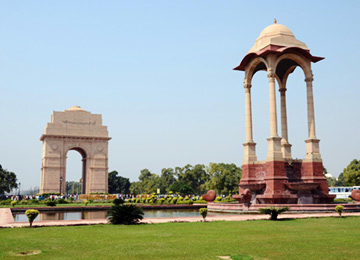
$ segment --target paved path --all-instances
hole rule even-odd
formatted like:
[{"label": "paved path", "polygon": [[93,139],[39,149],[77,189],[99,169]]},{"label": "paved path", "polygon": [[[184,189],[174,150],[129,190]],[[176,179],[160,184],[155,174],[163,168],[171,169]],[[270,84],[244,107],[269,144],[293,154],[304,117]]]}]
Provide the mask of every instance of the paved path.
[{"label": "paved path", "polygon": [[[64,220],[60,221],[56,220],[52,221],[39,221],[33,222],[33,227],[50,226],[64,226],[87,225],[106,224],[108,220],[104,219],[88,219],[84,220]],[[209,213],[206,219],[208,221],[243,221],[264,219],[268,219],[269,216],[257,214],[246,214],[242,215],[238,214],[230,215],[216,215],[216,213]],[[8,227],[8,228],[29,226],[29,222],[14,222],[11,212],[10,208],[0,208],[0,228]],[[198,222],[202,221],[202,217],[200,216],[198,217],[183,217],[161,218],[145,218],[140,222],[151,224],[161,223],[178,222]],[[282,219],[309,218],[314,217],[316,218],[321,217],[336,217],[339,215],[335,213],[294,213],[282,214],[277,218]],[[360,212],[344,212],[343,216],[360,216]]]}]

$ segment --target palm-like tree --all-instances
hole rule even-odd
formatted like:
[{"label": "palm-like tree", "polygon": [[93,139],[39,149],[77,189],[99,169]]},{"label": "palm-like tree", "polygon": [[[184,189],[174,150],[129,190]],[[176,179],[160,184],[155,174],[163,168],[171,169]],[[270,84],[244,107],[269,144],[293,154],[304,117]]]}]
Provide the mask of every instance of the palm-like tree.
[{"label": "palm-like tree", "polygon": [[274,207],[268,207],[266,208],[259,208],[259,213],[264,214],[269,214],[270,216],[270,220],[277,220],[278,215],[284,212],[289,210],[289,207],[282,207],[278,208]]},{"label": "palm-like tree", "polygon": [[139,223],[139,221],[143,219],[143,215],[144,215],[143,209],[135,205],[131,204],[124,204],[114,200],[114,204],[108,211],[107,215],[109,218],[109,222],[112,224],[123,224],[127,225]]}]

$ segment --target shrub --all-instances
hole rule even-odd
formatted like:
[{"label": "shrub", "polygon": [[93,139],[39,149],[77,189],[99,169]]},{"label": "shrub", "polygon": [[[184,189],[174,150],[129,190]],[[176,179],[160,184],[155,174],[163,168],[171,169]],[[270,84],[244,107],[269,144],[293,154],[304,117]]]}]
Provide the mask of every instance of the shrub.
[{"label": "shrub", "polygon": [[89,203],[89,201],[87,200],[86,201],[85,199],[84,204],[86,207]]},{"label": "shrub", "polygon": [[107,217],[109,217],[109,222],[112,224],[122,224],[126,225],[135,224],[139,222],[143,217],[144,214],[143,209],[133,204],[123,204],[115,205],[115,204],[108,210]]},{"label": "shrub", "polygon": [[68,204],[69,202],[62,198],[61,198],[59,199],[58,199],[57,203],[60,204]]},{"label": "shrub", "polygon": [[348,197],[347,201],[350,202],[354,201],[353,200],[352,197]]},{"label": "shrub", "polygon": [[159,202],[160,202],[161,205],[164,204],[165,200],[165,198],[160,198]]},{"label": "shrub", "polygon": [[221,202],[222,201],[222,197],[218,196],[217,198],[216,196],[215,202]]},{"label": "shrub", "polygon": [[191,200],[186,200],[184,201],[179,201],[181,202],[177,204],[185,204],[192,205],[194,202]]},{"label": "shrub", "polygon": [[171,204],[176,204],[178,199],[176,197],[171,200]]},{"label": "shrub", "polygon": [[206,208],[200,208],[199,211],[200,215],[202,216],[204,221],[206,221],[206,217],[208,212],[208,209]]},{"label": "shrub", "polygon": [[28,219],[30,224],[30,229],[32,226],[32,224],[34,220],[35,220],[39,213],[39,211],[37,210],[26,210],[25,212],[25,216],[26,215]]},{"label": "shrub", "polygon": [[339,215],[340,218],[342,215],[343,210],[344,212],[344,206],[342,205],[337,205],[335,208],[335,210]]},{"label": "shrub", "polygon": [[26,200],[22,200],[18,203],[21,205],[28,205],[29,203],[30,202]]},{"label": "shrub", "polygon": [[289,207],[282,207],[278,208],[274,207],[269,207],[265,208],[259,208],[259,213],[264,214],[270,214],[270,220],[277,220],[278,215],[284,212],[289,210]]},{"label": "shrub", "polygon": [[39,200],[35,199],[32,199],[28,201],[30,202],[28,203],[33,204],[40,204]]},{"label": "shrub", "polygon": [[113,204],[116,205],[124,204],[125,201],[123,199],[119,198],[113,200]]},{"label": "shrub", "polygon": [[90,202],[88,203],[93,203],[95,201],[92,199],[87,200]]},{"label": "shrub", "polygon": [[14,207],[17,203],[17,201],[11,201],[11,206]]},{"label": "shrub", "polygon": [[207,201],[203,200],[197,200],[195,201],[194,202],[194,203],[199,204],[207,204]]},{"label": "shrub", "polygon": [[50,200],[46,200],[45,203],[45,205],[53,207],[54,206],[56,206],[56,201],[54,200],[55,201]]},{"label": "shrub", "polygon": [[47,198],[51,195],[58,195],[58,196],[62,194],[58,193],[41,193],[40,195],[40,193],[36,195],[40,196],[44,196],[42,197]]},{"label": "shrub", "polygon": [[156,203],[157,201],[157,197],[156,196],[152,196],[151,199],[152,202],[149,203]]},{"label": "shrub", "polygon": [[12,200],[11,199],[7,199],[7,200],[0,201],[0,205],[11,205]]}]

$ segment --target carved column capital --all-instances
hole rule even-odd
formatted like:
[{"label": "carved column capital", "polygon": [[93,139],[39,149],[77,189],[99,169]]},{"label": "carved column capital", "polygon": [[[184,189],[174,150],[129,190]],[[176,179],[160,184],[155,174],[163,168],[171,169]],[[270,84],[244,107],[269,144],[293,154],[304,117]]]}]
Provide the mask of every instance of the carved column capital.
[{"label": "carved column capital", "polygon": [[249,83],[244,82],[244,88],[250,88],[253,86]]},{"label": "carved column capital", "polygon": [[305,80],[306,83],[312,82],[314,80],[313,75],[306,77]]},{"label": "carved column capital", "polygon": [[276,76],[274,71],[271,69],[269,69],[268,72],[267,77],[270,79],[275,79],[275,75]]},{"label": "carved column capital", "polygon": [[285,94],[285,93],[287,90],[287,88],[280,88],[279,91],[281,94]]}]

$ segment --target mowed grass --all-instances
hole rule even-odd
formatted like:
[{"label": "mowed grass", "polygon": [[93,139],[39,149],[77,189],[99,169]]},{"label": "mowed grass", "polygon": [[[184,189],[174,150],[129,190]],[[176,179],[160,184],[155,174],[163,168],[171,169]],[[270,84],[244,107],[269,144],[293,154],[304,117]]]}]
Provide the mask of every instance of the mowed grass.
[{"label": "mowed grass", "polygon": [[[275,221],[213,222],[150,224],[146,224],[130,226],[99,225],[93,226],[27,228],[0,229],[1,246],[0,251],[0,259],[16,259],[20,258],[31,259],[166,259],[218,259],[217,256],[238,255],[252,256],[256,259],[360,259],[360,217],[347,217],[345,218],[321,218]],[[32,256],[15,256],[18,253],[32,250],[41,250],[40,254]]]}]

